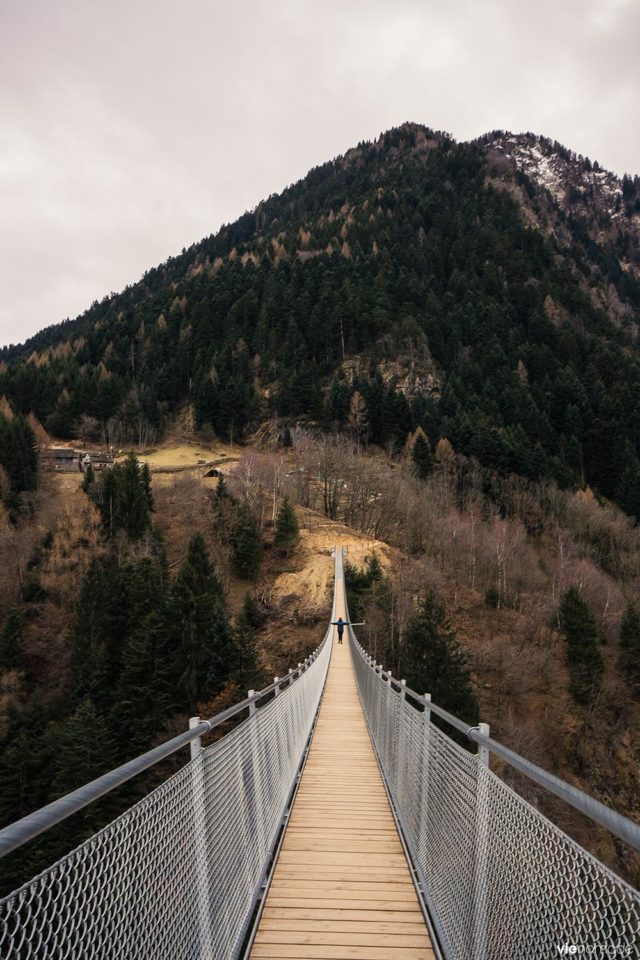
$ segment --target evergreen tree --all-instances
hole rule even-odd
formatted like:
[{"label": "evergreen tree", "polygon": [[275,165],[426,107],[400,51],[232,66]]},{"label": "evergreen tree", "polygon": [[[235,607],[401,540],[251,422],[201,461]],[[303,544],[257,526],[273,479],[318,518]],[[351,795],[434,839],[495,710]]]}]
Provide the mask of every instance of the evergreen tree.
[{"label": "evergreen tree", "polygon": [[179,674],[177,684],[178,707],[192,711],[198,702],[212,696],[219,691],[234,668],[234,651],[231,634],[223,602],[221,586],[212,569],[204,541],[200,534],[195,534],[190,541],[187,556],[177,575],[171,590],[170,609],[176,646]]},{"label": "evergreen tree", "polygon": [[0,669],[13,669],[20,666],[20,644],[22,640],[23,628],[23,616],[19,610],[12,608],[9,611],[2,629],[0,633]]},{"label": "evergreen tree", "polygon": [[640,612],[635,604],[629,604],[622,619],[620,630],[620,665],[626,677],[632,685],[636,686],[640,685]]},{"label": "evergreen tree", "polygon": [[169,626],[165,611],[159,610],[147,614],[131,632],[123,651],[121,675],[115,691],[111,725],[118,738],[122,759],[135,756],[148,748],[151,739],[161,727],[174,703],[173,675],[174,665],[167,656]]},{"label": "evergreen tree", "polygon": [[141,482],[144,493],[148,511],[150,513],[155,511],[152,489],[152,485],[150,469],[147,463],[143,463],[141,471]]},{"label": "evergreen tree", "polygon": [[559,610],[559,624],[567,642],[567,660],[571,676],[571,692],[578,703],[587,704],[595,697],[600,688],[604,669],[604,665],[598,639],[595,620],[588,606],[581,596],[579,589],[573,585],[563,595]]},{"label": "evergreen tree", "polygon": [[90,494],[92,491],[96,481],[94,468],[91,463],[89,463],[84,473],[83,480],[81,485],[82,489],[85,493]]},{"label": "evergreen tree", "polygon": [[19,494],[36,490],[38,474],[38,451],[36,437],[30,425],[23,416],[8,416],[0,411],[0,465],[7,479],[7,490],[3,492],[3,498],[8,506],[13,509],[19,506]]},{"label": "evergreen tree", "polygon": [[222,503],[229,499],[232,499],[231,495],[229,492],[223,475],[219,474],[214,497],[214,502],[218,504]]},{"label": "evergreen tree", "polygon": [[425,433],[419,427],[414,437],[411,454],[417,475],[421,479],[426,479],[432,471],[433,465],[433,458],[429,442]]},{"label": "evergreen tree", "polygon": [[214,527],[218,539],[225,544],[231,544],[233,537],[233,532],[237,517],[237,502],[228,489],[224,477],[220,474],[212,499]]},{"label": "evergreen tree", "polygon": [[[78,706],[75,711],[64,720],[55,724],[48,732],[48,737],[54,741],[52,791],[54,797],[63,796],[112,769],[115,757],[113,746],[104,718],[99,715],[90,699],[86,698]],[[97,828],[100,814],[99,808],[93,804],[84,812],[83,819],[86,827]]]},{"label": "evergreen tree", "polygon": [[141,752],[147,747],[150,739],[160,726],[173,704],[173,693],[177,677],[170,639],[169,613],[167,608],[166,573],[163,556],[159,561],[146,557],[130,569],[127,633],[121,639],[121,665],[111,715],[111,725],[123,756]]},{"label": "evergreen tree", "polygon": [[[36,703],[26,703],[19,717],[14,718],[4,737],[3,749],[0,753],[0,824],[5,825],[19,819],[50,800],[52,754],[46,733],[47,721],[47,710],[41,702]],[[5,858],[0,888],[7,892],[4,880],[4,867],[9,866],[10,858]],[[28,848],[24,848],[20,851],[22,856]]]},{"label": "evergreen tree", "polygon": [[374,551],[365,557],[365,575],[369,586],[382,581],[384,575],[382,567],[377,553]]},{"label": "evergreen tree", "polygon": [[409,686],[420,693],[430,692],[435,703],[471,725],[477,724],[479,713],[478,701],[471,685],[469,671],[464,653],[459,644],[442,604],[432,591],[420,605],[416,614],[408,624],[404,636],[404,645],[401,655],[401,670],[405,675]]},{"label": "evergreen tree", "polygon": [[87,698],[92,701],[100,713],[106,715],[111,707],[113,692],[117,684],[121,666],[122,649],[128,635],[130,624],[130,608],[131,568],[125,563],[121,566],[116,553],[110,553],[105,556],[95,558],[90,565],[83,580],[71,632],[71,642],[72,698],[75,703]]},{"label": "evergreen tree", "polygon": [[150,526],[150,513],[153,508],[153,502],[150,485],[150,477],[148,467],[141,469],[135,454],[130,453],[120,467],[116,493],[117,509],[116,525],[124,529],[131,540],[138,540]]},{"label": "evergreen tree", "polygon": [[283,432],[280,438],[280,443],[283,448],[287,449],[293,447],[293,440],[290,428],[287,426]]},{"label": "evergreen tree", "polygon": [[236,573],[246,579],[255,580],[259,574],[262,558],[262,543],[258,523],[248,504],[242,503],[237,507],[236,517],[231,536],[232,560]]},{"label": "evergreen tree", "polygon": [[294,507],[291,504],[287,497],[285,497],[276,518],[276,526],[274,542],[275,546],[283,550],[287,556],[299,540],[299,526]]},{"label": "evergreen tree", "polygon": [[122,464],[117,464],[109,470],[104,471],[96,498],[101,511],[103,524],[109,536],[113,536],[121,528],[131,540],[138,540],[151,526],[151,512],[153,508],[150,474],[146,465],[141,469],[138,461],[134,453],[130,453]]},{"label": "evergreen tree", "polygon": [[232,678],[239,686],[241,691],[245,692],[251,689],[258,689],[263,675],[259,662],[256,639],[256,627],[258,619],[257,603],[251,594],[247,594],[241,611],[237,618],[234,632],[236,653],[236,663]]},{"label": "evergreen tree", "polygon": [[621,475],[616,492],[618,502],[625,511],[636,519],[636,522],[640,522],[640,465],[635,457],[630,457],[627,465]]}]

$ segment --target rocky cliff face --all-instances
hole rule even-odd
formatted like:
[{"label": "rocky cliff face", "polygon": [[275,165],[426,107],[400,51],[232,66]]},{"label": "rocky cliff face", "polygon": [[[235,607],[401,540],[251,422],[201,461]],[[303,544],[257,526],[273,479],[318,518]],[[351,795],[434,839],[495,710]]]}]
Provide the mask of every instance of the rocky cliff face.
[{"label": "rocky cliff face", "polygon": [[499,131],[480,138],[478,142],[486,152],[488,162],[495,176],[508,178],[508,170],[515,171],[530,199],[535,200],[560,233],[566,224],[561,215],[582,224],[595,244],[612,244],[616,251],[621,269],[640,278],[640,177],[618,176],[586,158],[547,138],[529,133],[516,135]]}]

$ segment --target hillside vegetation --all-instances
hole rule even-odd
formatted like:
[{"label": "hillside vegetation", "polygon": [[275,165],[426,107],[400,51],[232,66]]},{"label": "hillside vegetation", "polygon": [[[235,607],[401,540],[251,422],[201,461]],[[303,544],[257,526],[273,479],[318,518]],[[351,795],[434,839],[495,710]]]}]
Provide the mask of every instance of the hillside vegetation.
[{"label": "hillside vegetation", "polygon": [[[351,613],[367,620],[359,638],[377,659],[420,690],[428,685],[439,703],[475,722],[479,713],[498,739],[631,816],[638,816],[640,621],[637,611],[640,532],[619,509],[600,505],[591,493],[562,492],[557,486],[490,474],[442,442],[433,449],[426,435],[417,434],[402,453],[391,459],[346,437],[297,428],[283,444],[266,441],[247,447],[223,480],[203,477],[204,469],[181,470],[185,447],[178,449],[176,472],[148,476],[123,459],[114,479],[91,485],[77,475],[47,476],[33,504],[33,517],[13,524],[7,517],[2,540],[4,623],[0,645],[0,727],[2,734],[2,818],[5,823],[183,729],[193,712],[207,716],[295,664],[318,643],[330,604],[333,544],[348,545]],[[20,858],[6,882],[23,878],[85,835],[152,784],[148,778]],[[637,881],[639,869],[628,850],[526,785],[513,783],[619,872]],[[133,494],[119,493],[117,509],[107,511],[100,491],[114,483],[132,486]],[[416,449],[418,440],[429,449],[429,463]],[[297,508],[293,528],[285,498]],[[164,449],[162,462],[171,462],[171,449]]]},{"label": "hillside vegetation", "polygon": [[[356,391],[367,410],[366,440],[398,448],[417,425],[489,468],[534,479],[553,479],[564,488],[587,483],[634,515],[640,513],[640,368],[635,340],[640,302],[638,235],[639,181],[600,181],[598,172],[559,146],[528,137],[510,155],[493,137],[466,145],[422,127],[407,124],[311,172],[308,177],[219,232],[149,272],[137,284],[92,306],[80,319],[44,330],[22,347],[5,349],[0,386],[18,412],[34,414],[55,436],[103,440],[116,445],[153,443],[187,401],[202,433],[238,441],[268,416],[311,420],[341,428],[347,425]],[[551,193],[539,175],[541,159],[562,161]],[[523,161],[525,145],[539,161],[535,169]],[[566,190],[560,195],[556,183],[562,174]]]}]

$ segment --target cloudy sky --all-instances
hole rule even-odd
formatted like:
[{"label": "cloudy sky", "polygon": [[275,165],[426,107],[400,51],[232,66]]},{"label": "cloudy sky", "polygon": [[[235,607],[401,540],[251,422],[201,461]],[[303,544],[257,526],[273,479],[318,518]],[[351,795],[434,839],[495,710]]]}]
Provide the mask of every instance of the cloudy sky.
[{"label": "cloudy sky", "polygon": [[495,128],[543,133],[619,173],[640,173],[640,126],[637,122],[640,87],[640,2],[633,0],[431,0],[243,0],[235,4],[209,0],[0,0],[0,344],[21,341],[38,329],[82,312],[92,301],[137,280],[142,273],[304,175],[308,169],[408,119],[469,139]]}]

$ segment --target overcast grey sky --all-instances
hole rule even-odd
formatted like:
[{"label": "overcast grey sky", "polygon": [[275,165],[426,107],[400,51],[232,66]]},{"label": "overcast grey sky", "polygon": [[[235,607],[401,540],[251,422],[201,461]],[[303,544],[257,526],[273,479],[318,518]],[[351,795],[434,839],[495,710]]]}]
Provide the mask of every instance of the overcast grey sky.
[{"label": "overcast grey sky", "polygon": [[22,341],[38,329],[82,312],[92,301],[137,280],[142,273],[304,175],[308,169],[407,119],[451,132],[457,139],[469,139],[495,128],[542,133],[620,173],[640,173],[640,58],[636,49],[640,32],[640,0],[363,0],[241,0],[237,3],[203,0],[0,0],[0,344]]}]

